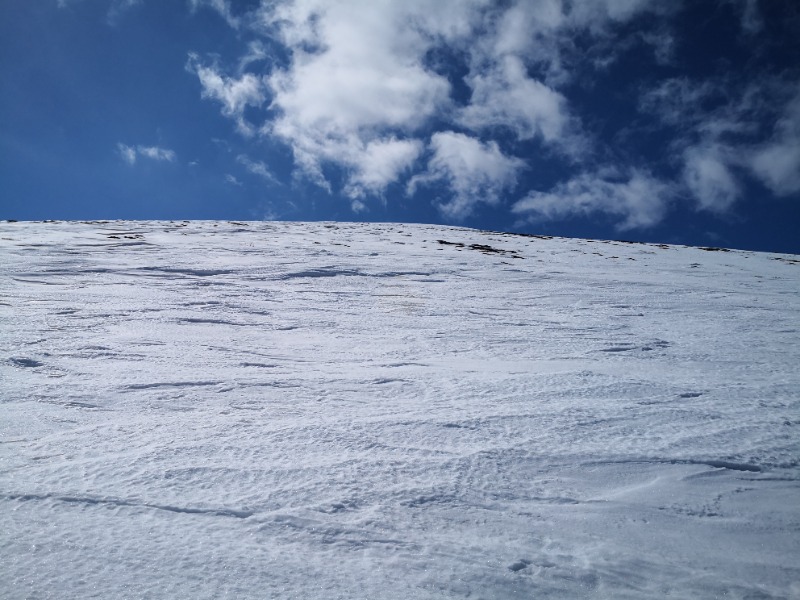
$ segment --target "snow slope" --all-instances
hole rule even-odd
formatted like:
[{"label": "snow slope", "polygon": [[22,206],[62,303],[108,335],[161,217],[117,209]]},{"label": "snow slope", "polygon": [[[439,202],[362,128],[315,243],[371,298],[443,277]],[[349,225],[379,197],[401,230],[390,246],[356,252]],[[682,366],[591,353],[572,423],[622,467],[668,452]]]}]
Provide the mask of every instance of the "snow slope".
[{"label": "snow slope", "polygon": [[144,222],[0,224],[0,598],[800,598],[800,263],[797,256],[518,236],[425,225],[304,223]]}]

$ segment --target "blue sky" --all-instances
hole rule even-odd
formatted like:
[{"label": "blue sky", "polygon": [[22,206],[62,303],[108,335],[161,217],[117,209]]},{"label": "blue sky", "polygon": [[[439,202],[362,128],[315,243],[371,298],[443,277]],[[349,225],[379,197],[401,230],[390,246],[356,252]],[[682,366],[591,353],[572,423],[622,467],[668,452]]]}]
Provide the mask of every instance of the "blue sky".
[{"label": "blue sky", "polygon": [[269,0],[8,0],[0,5],[0,66],[4,77],[0,101],[0,219],[261,219],[432,222],[529,233],[718,246],[800,253],[800,5],[794,0],[519,0],[291,1]]}]

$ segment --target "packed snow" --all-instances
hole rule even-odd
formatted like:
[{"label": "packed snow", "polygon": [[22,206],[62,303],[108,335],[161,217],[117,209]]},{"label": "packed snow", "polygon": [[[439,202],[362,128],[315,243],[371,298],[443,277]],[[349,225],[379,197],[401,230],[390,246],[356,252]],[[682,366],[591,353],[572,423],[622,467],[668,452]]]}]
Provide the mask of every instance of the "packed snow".
[{"label": "packed snow", "polygon": [[232,222],[0,222],[0,598],[665,598],[800,598],[800,257],[786,255],[504,234],[430,225]]}]

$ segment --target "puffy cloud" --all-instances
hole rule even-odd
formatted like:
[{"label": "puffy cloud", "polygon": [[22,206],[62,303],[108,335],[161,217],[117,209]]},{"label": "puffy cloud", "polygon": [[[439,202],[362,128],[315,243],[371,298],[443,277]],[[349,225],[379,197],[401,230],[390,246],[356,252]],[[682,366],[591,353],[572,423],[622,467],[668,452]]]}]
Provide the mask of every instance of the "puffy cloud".
[{"label": "puffy cloud", "polygon": [[584,173],[558,185],[548,192],[534,191],[513,205],[512,211],[532,221],[553,220],[604,213],[618,218],[617,229],[622,230],[651,227],[661,221],[666,211],[668,202],[674,191],[670,186],[644,171],[634,169],[625,178],[612,171],[606,172]]},{"label": "puffy cloud", "polygon": [[397,180],[402,172],[408,171],[423,149],[423,144],[418,140],[400,140],[392,138],[371,141],[365,147],[363,151],[359,153],[353,163],[354,172],[351,176],[345,192],[352,198],[363,197],[366,193],[379,194],[391,183]]},{"label": "puffy cloud", "polygon": [[131,146],[121,143],[117,143],[117,149],[118,153],[124,161],[131,165],[135,164],[138,157],[143,157],[151,160],[173,162],[176,157],[176,153],[172,150],[154,146]]},{"label": "puffy cloud", "polygon": [[475,130],[504,126],[510,128],[521,141],[539,135],[549,142],[559,141],[567,121],[565,97],[541,82],[528,77],[525,66],[520,58],[513,56],[506,56],[492,69],[471,75],[467,79],[472,91],[471,103],[461,111],[460,123]]},{"label": "puffy cloud", "polygon": [[331,190],[322,166],[332,164],[346,170],[344,193],[352,198],[382,194],[387,186],[401,178],[414,163],[425,145],[414,135],[433,118],[447,113],[452,105],[448,78],[426,66],[426,55],[436,44],[459,39],[471,31],[478,7],[487,1],[461,2],[445,1],[431,4],[417,0],[405,3],[387,2],[351,2],[331,3],[316,0],[263,4],[260,14],[261,24],[275,34],[291,53],[290,63],[283,68],[274,68],[267,78],[274,118],[263,125],[262,133],[283,140],[292,148],[296,164],[303,173],[322,187]]},{"label": "puffy cloud", "polygon": [[[563,4],[561,0],[540,0],[535,2],[527,1],[519,1],[514,3],[500,16],[493,36],[490,42],[492,46],[488,52],[495,56],[512,55],[530,56],[535,50],[541,50],[542,42],[555,33],[560,27],[564,25],[567,18],[563,9]],[[553,45],[549,49],[551,53],[558,51]]]},{"label": "puffy cloud", "polygon": [[425,34],[410,17],[405,3],[379,2],[344,2],[336,3],[307,1],[278,5],[271,16],[288,48],[292,51],[292,61],[288,68],[274,71],[269,79],[273,97],[273,107],[281,113],[271,130],[291,143],[304,135],[310,135],[317,141],[345,136],[352,133],[366,135],[372,130],[387,128],[406,130],[416,128],[447,104],[450,88],[447,79],[424,68],[423,57],[430,44]]},{"label": "puffy cloud", "polygon": [[524,162],[520,159],[504,155],[495,141],[485,143],[461,133],[447,131],[437,133],[432,136],[430,146],[433,154],[427,166],[426,172],[412,178],[408,186],[408,193],[413,194],[419,185],[427,185],[437,182],[446,182],[454,196],[450,201],[440,204],[439,208],[445,216],[459,221],[470,215],[478,204],[483,203],[494,205],[498,203],[502,193],[515,187],[519,171],[524,168]]},{"label": "puffy cloud", "polygon": [[411,134],[448,104],[450,87],[447,79],[424,68],[423,56],[430,43],[418,24],[409,20],[405,3],[368,2],[360,3],[334,3],[308,1],[280,4],[263,9],[262,19],[276,29],[293,56],[287,68],[274,70],[268,78],[276,118],[265,125],[264,132],[285,141],[293,150],[296,162],[306,174],[323,187],[329,187],[321,167],[326,161],[343,167],[352,173],[345,186],[350,195],[360,195],[364,191],[379,192],[409,166],[420,150],[420,143],[411,139],[398,139],[398,133]]},{"label": "puffy cloud", "polygon": [[[286,50],[278,60],[259,42],[251,42],[230,76],[216,64],[203,66],[193,54],[188,67],[200,78],[203,96],[218,102],[243,134],[255,133],[285,143],[292,151],[297,172],[328,191],[347,195],[354,211],[366,210],[367,196],[381,196],[390,185],[406,179],[409,195],[425,184],[445,183],[452,195],[438,203],[447,218],[464,219],[480,203],[497,204],[514,188],[524,163],[509,152],[519,153],[520,144],[534,140],[550,156],[566,156],[586,172],[546,193],[535,191],[516,205],[518,212],[545,218],[605,211],[621,219],[620,228],[652,226],[662,217],[675,187],[663,184],[642,170],[628,169],[625,177],[598,172],[586,174],[600,142],[585,132],[566,95],[571,85],[586,75],[586,64],[599,70],[636,44],[651,44],[660,62],[670,61],[674,40],[665,22],[618,42],[618,26],[646,14],[668,14],[682,4],[643,0],[512,0],[501,4],[490,0],[408,0],[402,3],[389,0],[261,0],[259,6],[230,24],[263,35]],[[736,111],[709,113],[704,107],[721,86],[700,86],[684,80],[673,80],[643,97],[642,111],[660,111],[663,122],[693,130],[675,149],[685,190],[696,196],[698,208],[722,213],[740,194],[733,162],[722,137],[749,127],[747,119],[737,121]],[[204,5],[232,18],[228,0],[190,0],[194,10]],[[763,166],[752,167],[765,181],[789,179]],[[265,107],[263,123],[248,122],[245,110]],[[690,105],[702,105],[706,120],[684,118]],[[589,57],[573,42],[578,35],[588,43]],[[341,189],[333,190],[331,181],[341,181]],[[648,197],[636,200],[639,191]]]},{"label": "puffy cloud", "polygon": [[[416,135],[429,122],[454,112],[449,78],[429,64],[430,53],[437,48],[465,45],[491,3],[487,0],[443,0],[434,4],[420,0],[401,3],[386,1],[360,1],[332,3],[319,0],[264,2],[257,14],[260,30],[283,43],[290,54],[288,65],[272,68],[264,79],[266,87],[247,97],[262,101],[268,92],[272,117],[262,128],[262,134],[282,140],[292,148],[296,165],[310,179],[331,192],[323,166],[329,163],[345,170],[344,193],[354,199],[382,193],[388,185],[402,178],[412,167],[426,145]],[[537,82],[524,80],[511,64],[505,71],[508,89],[513,89],[516,98],[497,110],[490,107],[489,81],[476,93],[485,97],[483,110],[527,138],[539,134],[552,138],[558,134],[558,95]],[[229,117],[241,114],[223,91],[229,88],[216,70],[203,69],[194,64],[206,96],[221,100]],[[521,96],[533,89],[540,101],[530,109]],[[478,110],[464,117],[477,128]]]}]

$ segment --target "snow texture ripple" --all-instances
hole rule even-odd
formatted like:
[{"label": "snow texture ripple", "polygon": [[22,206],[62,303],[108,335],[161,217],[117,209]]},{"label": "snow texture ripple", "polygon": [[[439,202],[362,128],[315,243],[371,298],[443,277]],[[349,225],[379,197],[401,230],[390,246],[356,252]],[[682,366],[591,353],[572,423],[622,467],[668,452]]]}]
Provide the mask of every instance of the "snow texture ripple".
[{"label": "snow texture ripple", "polygon": [[9,598],[800,598],[800,260],[788,255],[513,235],[425,225],[302,223],[158,222],[0,223],[0,597]]}]

